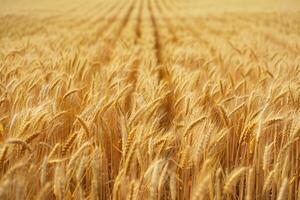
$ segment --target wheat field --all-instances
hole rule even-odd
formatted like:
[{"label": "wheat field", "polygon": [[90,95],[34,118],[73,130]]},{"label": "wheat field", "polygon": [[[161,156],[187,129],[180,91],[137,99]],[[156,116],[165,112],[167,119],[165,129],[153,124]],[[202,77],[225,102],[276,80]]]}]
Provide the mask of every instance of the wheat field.
[{"label": "wheat field", "polygon": [[43,0],[0,0],[0,199],[32,200],[36,199],[79,200],[130,199],[209,200],[285,200],[300,199],[300,2],[296,0],[214,0],[63,0],[59,1]]}]

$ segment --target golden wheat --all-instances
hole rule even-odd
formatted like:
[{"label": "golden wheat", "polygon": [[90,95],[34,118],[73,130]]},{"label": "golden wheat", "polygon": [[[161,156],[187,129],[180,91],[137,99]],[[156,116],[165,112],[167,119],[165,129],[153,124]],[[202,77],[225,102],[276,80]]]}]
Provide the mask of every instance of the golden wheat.
[{"label": "golden wheat", "polygon": [[63,0],[59,1],[11,0],[0,0],[0,199],[80,199],[95,200],[114,199],[118,200],[153,199],[206,199],[210,200],[235,199],[286,200],[300,199],[300,119],[300,3],[296,0],[188,0]]}]

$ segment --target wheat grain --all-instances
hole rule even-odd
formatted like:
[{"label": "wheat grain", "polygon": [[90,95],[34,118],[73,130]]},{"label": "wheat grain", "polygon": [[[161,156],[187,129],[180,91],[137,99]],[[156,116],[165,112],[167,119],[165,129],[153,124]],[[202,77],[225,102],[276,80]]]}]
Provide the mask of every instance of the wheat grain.
[{"label": "wheat grain", "polygon": [[75,133],[71,135],[68,139],[65,144],[62,148],[62,155],[65,156],[67,152],[70,148],[76,138],[77,134],[76,135]]},{"label": "wheat grain", "polygon": [[16,138],[11,138],[7,140],[7,143],[10,144],[18,144],[27,149],[28,150],[30,151],[28,152],[32,152],[32,150],[30,146],[24,141],[20,139]]},{"label": "wheat grain", "polygon": [[247,169],[246,167],[242,167],[238,169],[237,169],[230,173],[228,177],[225,182],[224,188],[224,192],[228,194],[232,194],[234,192],[234,188],[236,184],[240,178],[240,177],[244,175],[244,174]]},{"label": "wheat grain", "polygon": [[270,187],[273,181],[275,173],[275,170],[273,170],[270,172],[269,173],[265,180],[263,187],[263,193],[264,193],[268,190],[269,190]]}]

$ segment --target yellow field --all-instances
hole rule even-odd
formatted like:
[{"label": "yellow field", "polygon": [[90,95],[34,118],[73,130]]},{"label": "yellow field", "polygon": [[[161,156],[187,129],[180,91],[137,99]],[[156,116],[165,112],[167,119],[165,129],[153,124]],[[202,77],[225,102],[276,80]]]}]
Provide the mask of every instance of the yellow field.
[{"label": "yellow field", "polygon": [[260,199],[285,200],[300,199],[300,0],[246,0],[99,0],[75,1],[67,0],[58,1],[44,0],[0,0],[0,199],[30,200],[35,199],[127,199],[166,199],[245,200]]}]

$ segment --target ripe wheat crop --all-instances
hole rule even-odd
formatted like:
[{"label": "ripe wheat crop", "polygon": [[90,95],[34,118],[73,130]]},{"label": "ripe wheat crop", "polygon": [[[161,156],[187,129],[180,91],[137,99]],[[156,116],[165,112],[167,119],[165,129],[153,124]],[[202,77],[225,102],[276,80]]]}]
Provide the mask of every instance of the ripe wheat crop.
[{"label": "ripe wheat crop", "polygon": [[173,200],[228,200],[233,199],[244,200],[300,200],[300,3],[295,0],[214,0],[79,0],[45,1],[29,0],[0,0],[0,199],[33,200],[69,200],[74,199],[101,200],[110,199],[121,200],[158,199]]}]

